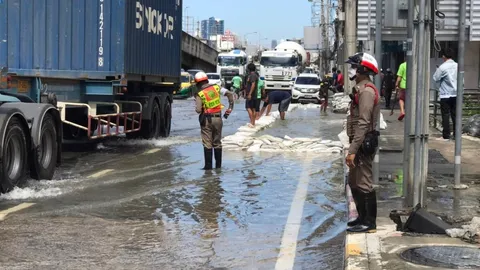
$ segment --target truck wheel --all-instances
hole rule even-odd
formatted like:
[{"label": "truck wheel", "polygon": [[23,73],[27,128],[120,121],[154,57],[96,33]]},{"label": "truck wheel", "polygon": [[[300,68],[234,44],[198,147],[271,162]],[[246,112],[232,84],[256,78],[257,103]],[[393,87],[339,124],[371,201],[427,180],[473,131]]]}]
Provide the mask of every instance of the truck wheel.
[{"label": "truck wheel", "polygon": [[160,133],[161,125],[160,127],[161,117],[161,112],[160,107],[157,101],[153,101],[152,113],[150,119],[142,123],[142,131],[145,127],[144,134],[144,138],[147,139],[158,138]]},{"label": "truck wheel", "polygon": [[170,135],[171,127],[171,105],[170,101],[166,98],[165,97],[163,101],[162,112],[161,121],[160,128],[161,126],[160,132],[160,136],[163,137],[167,137]]},{"label": "truck wheel", "polygon": [[46,114],[42,124],[40,136],[40,146],[39,144],[35,150],[34,148],[31,158],[31,177],[38,180],[45,179],[52,179],[55,171],[57,159],[58,150],[57,137],[57,131],[56,127],[55,122],[51,114]]},{"label": "truck wheel", "polygon": [[16,186],[24,186],[26,179],[26,174],[28,162],[27,141],[26,136],[21,121],[17,118],[13,118],[7,125],[5,137],[3,142],[2,159],[0,167],[1,185],[1,191],[4,193],[11,191]]}]

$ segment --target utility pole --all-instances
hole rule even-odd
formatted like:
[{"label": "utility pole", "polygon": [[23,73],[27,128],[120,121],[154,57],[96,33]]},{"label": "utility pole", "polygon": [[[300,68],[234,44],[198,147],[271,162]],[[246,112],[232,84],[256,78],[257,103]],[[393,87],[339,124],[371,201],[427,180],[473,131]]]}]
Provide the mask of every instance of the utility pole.
[{"label": "utility pole", "polygon": [[326,28],[326,22],[325,13],[326,11],[325,4],[324,0],[321,0],[321,23],[320,23],[322,34],[323,39],[322,44],[321,63],[321,66],[325,75],[328,72],[326,63],[327,59],[327,52],[328,40]]},{"label": "utility pole", "polygon": [[418,19],[418,24],[414,24],[418,30],[417,57],[418,55],[417,66],[418,64],[416,87],[415,122],[414,157],[414,173],[413,206],[419,204],[423,206],[426,188],[426,182],[428,163],[428,127],[425,122],[429,118],[424,115],[428,114],[427,100],[429,96],[427,87],[429,74],[427,71],[430,52],[428,50],[430,40],[426,39],[429,37],[429,25],[431,20],[429,17],[430,13],[428,12],[426,0],[420,0]]},{"label": "utility pole", "polygon": [[[380,68],[382,65],[382,12],[383,0],[376,0],[376,19],[375,42],[375,57]],[[374,159],[373,168],[373,179],[374,184],[379,184],[379,150],[377,149]],[[380,74],[375,77],[375,83],[378,91],[381,91],[381,87],[382,81]],[[376,128],[378,132],[380,126],[380,110],[377,116],[377,123]]]},{"label": "utility pole", "polygon": [[416,88],[412,87],[416,84],[416,65],[415,61],[417,57],[416,42],[418,38],[414,34],[415,2],[412,0],[408,2],[407,38],[407,60],[406,58],[407,66],[407,87],[405,105],[405,113],[406,111],[404,130],[403,168],[403,195],[405,199],[405,207],[413,207],[413,192],[414,182],[413,178],[414,156],[413,142],[415,125],[414,118],[415,120],[415,105],[414,107]]},{"label": "utility pole", "polygon": [[[463,103],[464,81],[464,66],[465,44],[465,35],[466,7],[466,0],[460,0],[459,11],[459,31],[458,54],[457,91],[456,104],[456,114],[455,137],[455,171],[454,175],[455,177],[455,187],[460,189],[461,179],[461,160],[462,126],[462,113]],[[473,18],[470,18],[470,21],[473,21]],[[472,31],[472,28],[469,29]]]},{"label": "utility pole", "polygon": [[[350,56],[356,53],[356,49],[357,37],[356,29],[357,21],[356,23],[357,11],[357,0],[345,0],[345,36],[344,49],[345,55],[338,57],[343,57],[343,59],[339,59],[343,62]],[[345,94],[350,94],[353,86],[353,82],[348,79],[345,82]],[[343,74],[348,77],[348,65],[343,64]]]},{"label": "utility pole", "polygon": [[200,33],[200,20],[197,19],[197,30],[196,34],[197,38],[200,38],[201,34]]}]

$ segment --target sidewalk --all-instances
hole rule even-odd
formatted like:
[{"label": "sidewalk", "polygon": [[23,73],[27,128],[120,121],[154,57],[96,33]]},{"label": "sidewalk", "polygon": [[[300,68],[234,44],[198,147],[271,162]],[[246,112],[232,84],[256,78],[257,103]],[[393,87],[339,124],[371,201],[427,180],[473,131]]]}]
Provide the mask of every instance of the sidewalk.
[{"label": "sidewalk", "polygon": [[[402,187],[393,181],[398,171],[403,169],[403,123],[397,120],[398,112],[391,117],[388,110],[382,110],[383,115],[388,125],[386,130],[381,131],[380,149],[380,180],[377,189],[378,210],[377,227],[377,233],[367,234],[347,234],[345,245],[345,269],[389,269],[443,269],[438,267],[432,268],[410,263],[400,258],[400,253],[410,248],[422,246],[440,245],[478,247],[478,245],[471,245],[463,241],[446,236],[418,235],[409,234],[396,231],[396,225],[388,218],[391,210],[403,210]],[[456,226],[469,221],[475,216],[480,216],[480,204],[479,200],[480,188],[480,156],[478,152],[480,148],[480,140],[464,138],[462,142],[462,184],[466,184],[470,187],[465,190],[452,190],[453,180],[454,142],[445,142],[434,140],[441,135],[437,130],[432,129],[430,133],[429,148],[429,172],[427,182],[428,191],[426,204],[427,210],[440,216],[443,220]],[[347,188],[347,194],[349,205],[349,220],[357,215],[351,194]],[[348,142],[341,133],[340,138],[348,147]]]}]

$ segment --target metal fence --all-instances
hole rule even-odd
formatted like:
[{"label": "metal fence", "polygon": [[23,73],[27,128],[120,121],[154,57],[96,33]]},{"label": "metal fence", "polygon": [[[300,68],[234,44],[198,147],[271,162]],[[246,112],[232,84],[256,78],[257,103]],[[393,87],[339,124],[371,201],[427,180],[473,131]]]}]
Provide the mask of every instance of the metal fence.
[{"label": "metal fence", "polygon": [[[480,114],[480,89],[464,89],[464,95],[463,112],[462,117],[463,115],[462,121],[464,124],[467,119],[476,114]],[[440,108],[440,104],[439,91],[438,89],[430,89],[430,122],[432,126],[440,130],[441,130],[442,126],[442,116]]]}]

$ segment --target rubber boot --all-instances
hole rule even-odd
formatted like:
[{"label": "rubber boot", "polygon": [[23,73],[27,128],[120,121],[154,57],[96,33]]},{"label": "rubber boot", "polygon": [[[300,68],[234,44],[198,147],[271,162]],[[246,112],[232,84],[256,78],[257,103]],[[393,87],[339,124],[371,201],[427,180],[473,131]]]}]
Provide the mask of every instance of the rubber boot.
[{"label": "rubber boot", "polygon": [[357,189],[351,189],[352,195],[353,198],[356,206],[356,208],[358,215],[357,219],[354,220],[347,223],[347,227],[352,227],[358,225],[362,223],[365,215],[365,203],[360,191]]},{"label": "rubber boot", "polygon": [[204,148],[204,155],[205,165],[203,169],[204,170],[211,170],[212,168],[213,150],[213,149]]},{"label": "rubber boot", "polygon": [[364,204],[365,210],[365,216],[362,223],[355,226],[347,229],[348,232],[353,233],[372,233],[376,232],[376,222],[377,210],[376,193],[377,192],[373,191],[369,193],[364,193],[360,192],[360,196],[362,196],[365,202]]},{"label": "rubber boot", "polygon": [[215,148],[214,150],[214,154],[215,158],[216,166],[217,169],[221,168],[222,164],[222,148]]}]

